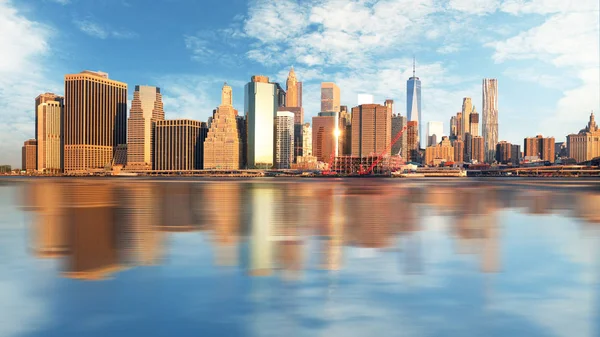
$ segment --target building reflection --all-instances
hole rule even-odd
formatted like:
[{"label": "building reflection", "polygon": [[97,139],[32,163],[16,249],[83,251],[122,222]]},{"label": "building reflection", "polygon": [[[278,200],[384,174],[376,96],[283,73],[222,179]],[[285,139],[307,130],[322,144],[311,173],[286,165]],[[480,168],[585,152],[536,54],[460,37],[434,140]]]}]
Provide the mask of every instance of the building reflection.
[{"label": "building reflection", "polygon": [[217,182],[219,183],[197,184],[203,186],[202,195],[198,195],[198,200],[201,200],[205,206],[203,209],[204,222],[211,231],[215,254],[215,264],[222,266],[234,266],[238,265],[239,255],[239,246],[242,217],[241,211],[243,206],[241,196],[242,185],[234,182]]},{"label": "building reflection", "polygon": [[35,255],[41,258],[52,258],[66,256],[70,251],[67,233],[65,209],[63,207],[63,201],[64,185],[53,181],[38,181],[40,182],[27,184],[25,188],[27,197],[31,210],[35,210],[31,228],[32,249]]},{"label": "building reflection", "polygon": [[251,207],[250,226],[249,249],[249,274],[253,276],[268,276],[272,274],[273,270],[273,257],[274,251],[273,243],[274,208],[275,194],[278,192],[272,188],[254,186],[249,192],[251,196],[250,207]]}]

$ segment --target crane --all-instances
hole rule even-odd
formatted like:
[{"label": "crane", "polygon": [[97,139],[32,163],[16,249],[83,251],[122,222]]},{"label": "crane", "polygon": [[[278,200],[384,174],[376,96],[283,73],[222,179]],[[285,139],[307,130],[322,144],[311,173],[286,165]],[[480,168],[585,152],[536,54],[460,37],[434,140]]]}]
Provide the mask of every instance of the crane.
[{"label": "crane", "polygon": [[392,146],[400,139],[403,133],[407,128],[407,126],[404,126],[398,133],[392,141],[384,150],[384,151],[379,154],[377,158],[371,165],[367,170],[364,170],[361,163],[359,174],[360,175],[366,175],[371,174],[373,170],[379,163],[386,154],[390,151]]}]

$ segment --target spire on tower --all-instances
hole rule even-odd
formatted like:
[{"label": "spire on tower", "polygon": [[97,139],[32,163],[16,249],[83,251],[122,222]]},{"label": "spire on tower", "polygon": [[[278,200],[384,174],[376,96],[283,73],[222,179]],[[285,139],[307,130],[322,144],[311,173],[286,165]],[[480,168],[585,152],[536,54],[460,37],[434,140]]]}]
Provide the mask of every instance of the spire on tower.
[{"label": "spire on tower", "polygon": [[413,77],[416,77],[416,58],[413,54]]}]

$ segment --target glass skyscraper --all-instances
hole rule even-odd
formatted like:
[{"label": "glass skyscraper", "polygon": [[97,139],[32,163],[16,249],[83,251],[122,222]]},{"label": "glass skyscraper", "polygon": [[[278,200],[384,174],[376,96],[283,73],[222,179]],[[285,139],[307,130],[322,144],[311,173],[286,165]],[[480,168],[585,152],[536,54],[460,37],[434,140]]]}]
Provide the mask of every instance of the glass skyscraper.
[{"label": "glass skyscraper", "polygon": [[416,76],[415,65],[413,61],[413,76],[408,79],[407,84],[407,115],[408,121],[414,121],[418,123],[418,134],[419,144],[421,144],[421,137],[423,137],[422,126],[421,99],[421,83],[420,79]]}]

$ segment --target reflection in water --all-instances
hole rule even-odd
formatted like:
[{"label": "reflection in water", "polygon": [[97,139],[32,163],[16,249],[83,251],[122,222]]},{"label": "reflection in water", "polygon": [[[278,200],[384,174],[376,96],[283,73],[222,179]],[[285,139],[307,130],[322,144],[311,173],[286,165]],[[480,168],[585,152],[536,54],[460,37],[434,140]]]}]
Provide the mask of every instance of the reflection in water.
[{"label": "reflection in water", "polygon": [[[543,251],[564,267],[568,260],[577,262],[582,258],[571,251],[559,258],[554,247],[547,248],[530,239],[566,230],[557,220],[560,216],[592,239],[595,255],[584,257],[597,269],[600,264],[597,249],[600,218],[600,193],[584,184],[563,188],[559,182],[543,185],[475,181],[461,182],[446,180],[418,185],[399,180],[363,179],[335,180],[248,180],[203,181],[85,180],[35,179],[19,186],[23,210],[31,213],[29,248],[39,259],[55,259],[61,263],[61,277],[82,280],[120,279],[126,269],[150,269],[171,263],[163,258],[179,247],[169,238],[208,238],[196,245],[207,245],[212,254],[210,262],[216,266],[241,271],[244,278],[253,280],[249,289],[232,281],[226,285],[229,293],[250,292],[247,304],[253,312],[266,311],[276,304],[283,312],[288,329],[292,321],[306,319],[309,326],[319,326],[319,320],[331,321],[345,311],[336,305],[338,301],[346,303],[353,295],[344,291],[361,270],[371,274],[355,282],[398,283],[394,275],[413,275],[417,287],[443,287],[438,284],[456,272],[472,292],[481,292],[481,306],[486,316],[502,320],[517,298],[506,298],[502,293],[520,284],[520,277],[529,273],[524,264],[534,262],[527,258],[529,250]],[[303,316],[301,297],[312,287],[323,287],[324,317],[311,321]],[[578,271],[570,268],[556,275],[548,265],[543,271],[550,279],[540,278],[532,288],[551,286],[552,277],[566,277],[565,282],[571,282],[569,275]],[[371,290],[373,298],[396,296],[399,289],[382,287]],[[600,297],[596,288],[589,299],[595,301],[586,317],[597,316]],[[463,271],[465,266],[482,277],[476,282],[453,270]],[[592,283],[597,289],[599,273],[596,269]],[[516,213],[521,216],[519,224],[512,223]],[[231,300],[227,294],[220,293],[221,301]],[[324,277],[308,277],[315,272]],[[299,288],[293,285],[305,284],[308,288]],[[435,320],[437,314],[432,311],[430,319]],[[535,262],[541,266],[549,261]],[[221,308],[223,316],[229,312]]]}]

